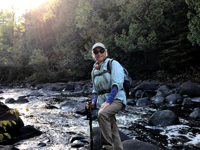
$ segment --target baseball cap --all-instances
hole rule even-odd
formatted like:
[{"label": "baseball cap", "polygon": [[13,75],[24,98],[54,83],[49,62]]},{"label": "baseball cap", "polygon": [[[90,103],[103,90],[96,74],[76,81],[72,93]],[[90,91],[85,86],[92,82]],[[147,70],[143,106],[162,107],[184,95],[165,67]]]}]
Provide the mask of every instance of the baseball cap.
[{"label": "baseball cap", "polygon": [[100,48],[106,49],[104,44],[101,43],[97,43],[93,45],[92,50],[93,50],[97,47],[102,47]]}]

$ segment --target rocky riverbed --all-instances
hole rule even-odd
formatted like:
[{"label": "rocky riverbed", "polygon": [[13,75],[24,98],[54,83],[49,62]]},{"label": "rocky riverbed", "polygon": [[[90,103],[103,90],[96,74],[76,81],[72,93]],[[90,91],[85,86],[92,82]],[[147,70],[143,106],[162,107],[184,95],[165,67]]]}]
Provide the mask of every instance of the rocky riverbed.
[{"label": "rocky riverbed", "polygon": [[[174,150],[191,149],[195,150],[200,149],[200,94],[200,89],[199,84],[190,82],[180,83],[164,83],[153,80],[146,81],[133,81],[129,96],[127,101],[128,103],[126,110],[121,112],[116,116],[119,129],[122,133],[131,139],[151,144],[163,150]],[[20,118],[24,122],[24,126],[30,125],[43,133],[40,135],[21,139],[19,138],[14,142],[9,144],[21,150],[31,150],[35,149],[54,150],[80,149],[89,142],[89,121],[85,119],[84,105],[85,101],[92,98],[92,86],[90,81],[82,81],[78,82],[45,84],[40,83],[24,84],[1,85],[0,91],[0,102],[4,103],[10,108],[16,108],[21,113]],[[93,120],[93,127],[98,127],[97,120]],[[10,145],[0,142],[0,145],[4,144],[7,148]],[[27,107],[30,111],[25,111]],[[73,138],[79,140],[72,140]]]}]

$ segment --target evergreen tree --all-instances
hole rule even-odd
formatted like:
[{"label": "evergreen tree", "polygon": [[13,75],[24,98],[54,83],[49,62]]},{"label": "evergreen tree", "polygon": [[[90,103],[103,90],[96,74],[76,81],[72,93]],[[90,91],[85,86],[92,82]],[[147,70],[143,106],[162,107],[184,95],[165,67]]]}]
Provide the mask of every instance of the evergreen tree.
[{"label": "evergreen tree", "polygon": [[188,20],[189,18],[189,22],[188,26],[190,30],[190,31],[187,36],[188,40],[193,44],[191,45],[195,45],[196,44],[200,46],[200,1],[198,0],[185,0],[188,6],[189,10],[187,14]]}]

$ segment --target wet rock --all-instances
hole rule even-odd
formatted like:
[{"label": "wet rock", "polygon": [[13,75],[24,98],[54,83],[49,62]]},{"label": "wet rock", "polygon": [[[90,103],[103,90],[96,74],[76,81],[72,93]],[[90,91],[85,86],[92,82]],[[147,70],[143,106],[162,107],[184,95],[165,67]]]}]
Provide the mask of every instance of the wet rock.
[{"label": "wet rock", "polygon": [[1,89],[0,91],[0,94],[4,93]]},{"label": "wet rock", "polygon": [[131,82],[131,86],[132,88],[136,87],[136,86],[141,84],[143,82],[140,83],[136,83],[138,82],[134,80]]},{"label": "wet rock", "polygon": [[71,83],[67,84],[65,90],[72,91],[74,91],[75,87],[75,84],[71,84],[73,83],[69,84]]},{"label": "wet rock", "polygon": [[[1,102],[0,103],[0,121],[6,120],[10,121],[12,125],[10,128],[10,126],[6,126],[6,130],[8,134],[9,133],[10,134],[12,138],[18,137],[18,132],[20,128],[24,126],[24,124],[20,117],[17,118],[15,115],[10,113],[9,110],[11,110],[11,109]],[[0,128],[0,133],[4,133],[5,132],[3,128],[1,126]],[[11,122],[13,121],[17,122],[16,123],[16,125],[13,123]]]},{"label": "wet rock", "polygon": [[137,103],[133,100],[135,99],[127,99],[127,105],[135,105]]},{"label": "wet rock", "polygon": [[85,97],[83,97],[79,99],[78,102],[83,103],[87,101],[89,99]]},{"label": "wet rock", "polygon": [[25,126],[19,129],[21,130],[19,130],[20,136],[23,140],[24,139],[30,138],[35,136],[39,136],[43,133],[42,132],[36,129],[32,126],[30,125],[26,125],[28,126]]},{"label": "wet rock", "polygon": [[158,85],[162,83],[158,80],[151,80],[151,84],[153,84]]},{"label": "wet rock", "polygon": [[5,99],[2,97],[0,97],[0,100]]},{"label": "wet rock", "polygon": [[193,102],[191,98],[184,98],[182,105],[185,105],[183,106],[188,105],[194,105],[196,103]]},{"label": "wet rock", "polygon": [[200,95],[200,86],[199,88],[198,84],[190,82],[187,82],[183,83],[180,87],[180,94],[183,95],[187,95],[191,97],[199,97]]},{"label": "wet rock", "polygon": [[149,98],[141,98],[137,100],[136,105],[137,106],[142,107],[146,106],[150,106],[151,104],[148,99]]},{"label": "wet rock", "polygon": [[200,120],[200,108],[195,108],[193,112],[191,113],[189,117],[194,120]]},{"label": "wet rock", "polygon": [[45,147],[46,145],[46,143],[41,142],[35,147],[38,148]]},{"label": "wet rock", "polygon": [[166,97],[166,102],[168,102],[170,104],[178,104],[182,103],[183,99],[181,95],[177,94],[172,94]]},{"label": "wet rock", "polygon": [[147,97],[151,98],[152,97],[156,95],[156,92],[154,91],[149,91],[151,90],[147,91],[144,91],[141,96],[142,98]]},{"label": "wet rock", "polygon": [[137,90],[135,93],[135,97],[138,98],[140,98],[143,92],[141,90]]},{"label": "wet rock", "polygon": [[147,143],[137,140],[127,140],[122,142],[123,148],[125,150],[133,150],[131,149],[140,150],[158,150],[160,149],[156,146],[152,144]]},{"label": "wet rock", "polygon": [[157,92],[155,96],[159,96],[166,97],[167,95],[161,91],[157,90]]},{"label": "wet rock", "polygon": [[29,96],[29,98],[27,99],[32,100],[37,100],[38,99],[37,96]]},{"label": "wet rock", "polygon": [[161,96],[156,96],[151,99],[152,103],[156,104],[161,103],[163,103],[165,101],[165,97]]},{"label": "wet rock", "polygon": [[55,84],[50,84],[43,88],[43,90],[58,91],[64,91],[62,90],[67,91],[74,91],[74,85],[70,83],[64,84],[66,83],[53,83]]},{"label": "wet rock", "polygon": [[77,106],[77,102],[73,101],[68,101],[66,102],[60,106],[60,109],[64,109],[73,108]]},{"label": "wet rock", "polygon": [[158,90],[159,91],[160,91],[165,94],[167,95],[169,93],[170,89],[167,85],[163,85],[159,87]]},{"label": "wet rock", "polygon": [[29,84],[33,87],[34,87],[39,84],[40,84],[38,80],[36,80],[32,82]]},{"label": "wet rock", "polygon": [[26,97],[27,96],[19,96],[18,99],[21,99],[22,97],[22,99]]},{"label": "wet rock", "polygon": [[176,114],[173,111],[169,110],[160,110],[162,111],[158,111],[153,114],[150,118],[148,122],[150,125],[157,126],[166,126],[178,124],[180,123],[178,118]]},{"label": "wet rock", "polygon": [[129,92],[132,97],[134,97],[135,96],[135,92],[134,88],[131,88]]},{"label": "wet rock", "polygon": [[40,89],[44,88],[44,84],[37,84],[37,86],[36,84],[34,89]]},{"label": "wet rock", "polygon": [[87,138],[83,136],[74,136],[70,138],[70,143],[72,143],[76,140],[80,140],[85,139]]},{"label": "wet rock", "polygon": [[141,83],[144,84],[150,84],[151,82],[151,80],[149,79],[145,80]]},{"label": "wet rock", "polygon": [[74,91],[81,91],[82,89],[82,85],[80,84],[76,84],[74,88]]},{"label": "wet rock", "polygon": [[75,96],[79,96],[83,95],[83,91],[84,92],[82,89],[81,91],[79,91],[68,93],[65,95]]},{"label": "wet rock", "polygon": [[191,101],[195,102],[200,103],[200,97],[196,97],[191,99],[193,100]]},{"label": "wet rock", "polygon": [[176,94],[177,94],[178,90],[179,89],[172,89],[168,91],[167,95]]},{"label": "wet rock", "polygon": [[148,84],[145,83],[141,84],[135,87],[134,89],[137,90],[147,91],[148,90],[156,90],[157,88],[158,87],[154,84]]},{"label": "wet rock", "polygon": [[87,84],[83,86],[83,93],[86,94],[91,94],[92,93],[92,89],[91,85]]},{"label": "wet rock", "polygon": [[29,83],[25,83],[24,87],[25,86],[27,88],[31,88],[31,84]]},{"label": "wet rock", "polygon": [[77,114],[86,115],[87,113],[85,108],[86,104],[87,103],[81,103],[77,108],[76,112]]},{"label": "wet rock", "polygon": [[5,101],[6,105],[7,103],[10,104],[17,102],[12,98],[7,98]]},{"label": "wet rock", "polygon": [[6,146],[0,145],[0,150],[18,150],[20,149],[13,147],[15,146]]},{"label": "wet rock", "polygon": [[[99,127],[94,127],[92,132],[93,134],[92,133],[93,137],[93,149],[96,150],[101,150],[102,147],[100,139],[100,131]],[[130,138],[126,135],[120,131],[119,130],[119,134],[122,142],[126,140],[130,140]]]},{"label": "wet rock", "polygon": [[51,104],[47,104],[45,107],[45,108],[50,109],[59,109],[59,106]]},{"label": "wet rock", "polygon": [[37,92],[32,92],[28,94],[27,97],[34,96],[38,97],[43,96],[41,93]]},{"label": "wet rock", "polygon": [[23,98],[18,98],[15,103],[20,104],[28,103],[29,101],[27,99]]},{"label": "wet rock", "polygon": [[70,145],[72,146],[70,147],[75,148],[79,148],[84,146],[85,144],[85,143],[78,141],[76,141]]}]

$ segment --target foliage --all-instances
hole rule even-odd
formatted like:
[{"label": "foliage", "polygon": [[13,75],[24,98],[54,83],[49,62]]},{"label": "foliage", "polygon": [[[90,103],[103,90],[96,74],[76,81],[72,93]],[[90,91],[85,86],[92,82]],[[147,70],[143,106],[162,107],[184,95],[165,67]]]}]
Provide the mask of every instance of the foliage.
[{"label": "foliage", "polygon": [[189,22],[188,26],[190,30],[190,31],[187,36],[188,40],[192,43],[193,47],[196,43],[197,44],[200,46],[200,1],[198,0],[185,0],[188,6],[189,10],[187,14],[188,20],[189,18]]},{"label": "foliage", "polygon": [[[6,127],[8,124],[11,128],[13,123],[15,126],[16,124],[16,122],[12,120],[13,121],[3,120],[1,121],[0,122],[0,127],[2,127],[4,129],[5,133],[0,133],[0,140],[1,142],[4,138],[4,136],[9,137],[7,138],[11,139],[11,137],[9,133],[7,133]],[[18,118],[20,114],[18,110],[16,109],[12,110],[10,110],[9,113],[11,113],[11,114],[16,116],[16,118]]]},{"label": "foliage", "polygon": [[17,81],[28,81],[37,80],[45,82],[51,82],[89,79],[93,61],[91,55],[91,48],[94,43],[101,42],[105,44],[108,50],[109,57],[116,59],[125,67],[129,70],[130,76],[134,78],[138,78],[160,70],[177,74],[189,67],[199,65],[197,61],[199,53],[199,8],[199,2],[196,0],[111,0],[107,1],[91,0],[50,0],[43,2],[38,8],[31,8],[24,13],[17,22],[15,15],[16,10],[14,7],[9,11],[0,12],[0,73],[0,80],[6,82]]}]

